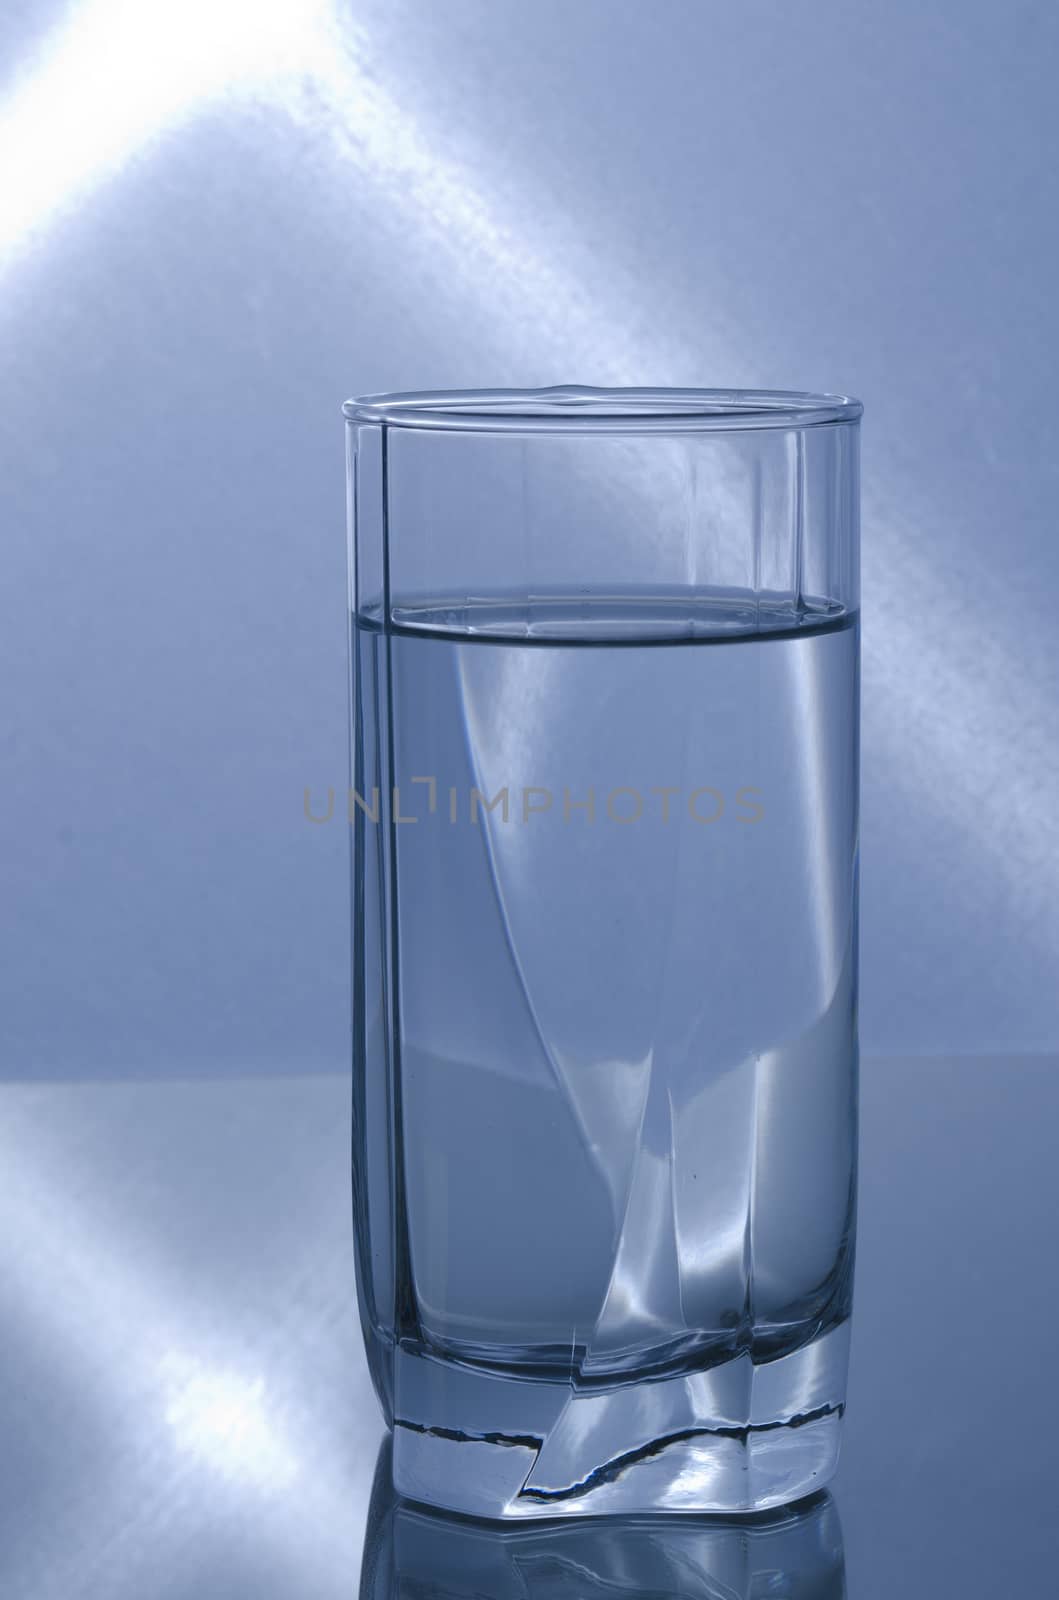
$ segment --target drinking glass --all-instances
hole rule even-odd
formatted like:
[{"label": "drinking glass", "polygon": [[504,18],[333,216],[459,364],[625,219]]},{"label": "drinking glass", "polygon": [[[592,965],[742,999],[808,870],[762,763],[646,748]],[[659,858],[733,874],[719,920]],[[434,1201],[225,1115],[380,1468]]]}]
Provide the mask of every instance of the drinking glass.
[{"label": "drinking glass", "polygon": [[380,396],[349,402],[353,955],[354,1197],[359,1304],[370,1369],[393,1437],[393,1474],[399,1493],[465,1514],[513,1518],[661,1510],[760,1511],[820,1488],[835,1468],[844,1403],[854,1246],[856,1111],[859,403],[797,392],[560,389]]}]

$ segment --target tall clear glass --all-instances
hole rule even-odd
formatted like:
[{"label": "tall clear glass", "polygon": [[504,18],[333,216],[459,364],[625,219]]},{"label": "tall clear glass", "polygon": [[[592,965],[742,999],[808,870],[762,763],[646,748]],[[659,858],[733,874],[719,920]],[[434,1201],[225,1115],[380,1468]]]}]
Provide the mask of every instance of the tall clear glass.
[{"label": "tall clear glass", "polygon": [[659,1510],[758,1511],[818,1489],[835,1469],[844,1401],[853,1261],[856,1152],[859,403],[842,397],[789,393],[558,390],[381,396],[349,403],[353,905],[354,1188],[359,1299],[370,1368],[393,1436],[394,1483],[403,1495],[469,1514],[511,1518]]}]

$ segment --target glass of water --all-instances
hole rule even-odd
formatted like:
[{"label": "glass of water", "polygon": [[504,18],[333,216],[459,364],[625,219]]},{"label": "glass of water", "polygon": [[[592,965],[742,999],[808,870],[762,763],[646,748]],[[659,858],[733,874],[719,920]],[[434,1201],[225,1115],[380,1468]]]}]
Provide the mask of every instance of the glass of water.
[{"label": "glass of water", "polygon": [[829,394],[567,389],[383,396],[348,402],[352,733],[354,1192],[359,1303],[370,1367],[393,1437],[394,1484],[402,1495],[472,1515],[515,1518],[658,1510],[758,1511],[817,1490],[835,1470],[844,1402],[853,1262],[856,1155],[858,674],[858,402]]}]

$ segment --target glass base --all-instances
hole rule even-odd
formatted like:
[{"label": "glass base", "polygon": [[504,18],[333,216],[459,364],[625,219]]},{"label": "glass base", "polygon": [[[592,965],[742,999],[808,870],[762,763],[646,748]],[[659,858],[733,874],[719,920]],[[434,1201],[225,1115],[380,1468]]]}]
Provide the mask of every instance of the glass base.
[{"label": "glass base", "polygon": [[837,1466],[848,1357],[848,1321],[787,1355],[755,1365],[747,1354],[707,1369],[606,1388],[573,1389],[568,1383],[534,1381],[452,1364],[402,1347],[395,1354],[394,1488],[402,1496],[473,1516],[510,1519],[659,1511],[753,1513],[788,1503],[823,1488]]}]

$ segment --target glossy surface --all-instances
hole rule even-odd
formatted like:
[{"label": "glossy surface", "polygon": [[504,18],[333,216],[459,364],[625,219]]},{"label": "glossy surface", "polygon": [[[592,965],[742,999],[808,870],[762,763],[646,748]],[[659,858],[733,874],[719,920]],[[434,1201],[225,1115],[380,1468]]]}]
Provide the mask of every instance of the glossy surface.
[{"label": "glossy surface", "polygon": [[[0,1371],[0,1582],[9,1600],[325,1600],[355,1597],[381,1426],[358,1346],[348,1206],[348,1082],[334,1078],[4,1087],[0,1094],[0,1282],[5,1356]],[[1053,1143],[1059,1108],[1059,1063],[1052,1057],[981,1060],[871,1060],[865,1064],[858,1293],[846,1438],[830,1511],[810,1508],[810,1527],[783,1539],[783,1562],[820,1579],[795,1595],[836,1596],[834,1519],[841,1525],[850,1600],[925,1600],[1047,1593],[1059,1554],[1053,1499],[1059,1471],[1059,1413],[1053,1380],[1053,1221],[1059,1198]],[[552,1596],[583,1600],[558,1558],[576,1542],[595,1577],[682,1574],[672,1592],[714,1600],[710,1574],[741,1596],[747,1575],[770,1564],[756,1538],[737,1564],[730,1544],[713,1528],[684,1560],[692,1536],[627,1534],[602,1553],[576,1532],[549,1556],[542,1527],[531,1535],[558,1575]],[[473,1547],[502,1598],[511,1568],[507,1550],[484,1535]],[[432,1534],[438,1575],[461,1571],[463,1533],[443,1527]],[[372,1552],[394,1548],[377,1528]],[[404,1561],[422,1559],[403,1541]]]},{"label": "glossy surface", "polygon": [[1059,939],[1059,652],[1054,431],[1059,262],[1059,7],[1022,0],[892,0],[884,5],[535,0],[19,0],[0,9],[0,322],[8,399],[0,423],[4,532],[0,678],[21,687],[0,705],[5,800],[0,815],[0,996],[8,1074],[279,1073],[296,1063],[342,1071],[349,1047],[345,837],[303,820],[302,791],[344,785],[346,710],[340,404],[350,393],[434,386],[631,383],[832,388],[864,399],[864,1042],[869,1049],[1059,1049],[1053,978]]},{"label": "glossy surface", "polygon": [[684,1597],[688,1600],[839,1600],[846,1594],[842,1532],[834,1499],[821,1493],[782,1512],[739,1520],[694,1516],[579,1519],[561,1524],[513,1527],[428,1512],[427,1508],[398,1498],[390,1487],[390,1451],[381,1451],[362,1564],[361,1600],[411,1600],[425,1595],[484,1600],[612,1600],[615,1595],[654,1600]]}]

